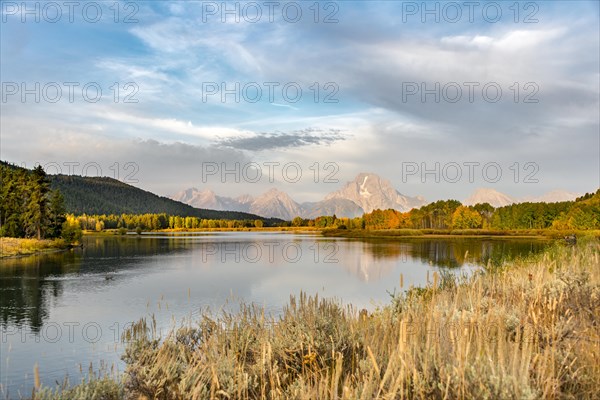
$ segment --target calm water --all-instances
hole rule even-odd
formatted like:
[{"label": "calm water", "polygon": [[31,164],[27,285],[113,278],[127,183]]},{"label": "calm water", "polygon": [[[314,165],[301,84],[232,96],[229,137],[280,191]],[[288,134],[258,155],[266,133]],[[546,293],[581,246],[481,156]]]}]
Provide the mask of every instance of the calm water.
[{"label": "calm water", "polygon": [[438,240],[419,239],[396,241],[331,239],[309,234],[225,232],[205,234],[151,234],[139,236],[85,236],[85,247],[74,251],[0,261],[0,313],[1,317],[0,370],[1,397],[19,398],[19,394],[30,395],[33,382],[33,367],[37,362],[43,384],[53,385],[68,375],[71,382],[78,382],[91,365],[97,371],[104,365],[122,371],[120,335],[128,323],[153,314],[162,332],[184,320],[194,320],[204,308],[216,312],[222,309],[233,309],[240,300],[264,305],[269,312],[278,313],[291,295],[303,292],[337,298],[358,308],[372,308],[389,302],[389,292],[398,291],[402,274],[405,289],[411,285],[424,285],[433,272],[444,268],[459,273],[470,273],[489,258],[522,255],[542,250],[546,242],[531,240],[500,240],[478,239]]}]

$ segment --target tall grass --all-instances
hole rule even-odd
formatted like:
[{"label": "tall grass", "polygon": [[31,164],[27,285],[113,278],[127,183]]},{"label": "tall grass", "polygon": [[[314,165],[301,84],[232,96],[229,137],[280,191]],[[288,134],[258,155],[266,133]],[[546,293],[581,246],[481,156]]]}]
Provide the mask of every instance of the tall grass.
[{"label": "tall grass", "polygon": [[62,238],[51,240],[26,239],[18,238],[0,237],[0,258],[5,257],[10,257],[24,255],[34,254],[39,252],[57,250],[66,249],[68,246]]},{"label": "tall grass", "polygon": [[248,304],[237,314],[204,315],[197,326],[185,326],[173,331],[165,338],[157,338],[153,321],[142,320],[127,333],[126,364],[123,388],[126,397],[132,399],[477,399],[598,399],[600,384],[600,245],[596,239],[572,247],[556,246],[539,256],[515,261],[507,268],[494,268],[460,280],[444,276],[425,288],[411,288],[393,297],[391,304],[369,314],[327,299],[302,295],[292,299],[279,318],[266,316],[262,308]]}]

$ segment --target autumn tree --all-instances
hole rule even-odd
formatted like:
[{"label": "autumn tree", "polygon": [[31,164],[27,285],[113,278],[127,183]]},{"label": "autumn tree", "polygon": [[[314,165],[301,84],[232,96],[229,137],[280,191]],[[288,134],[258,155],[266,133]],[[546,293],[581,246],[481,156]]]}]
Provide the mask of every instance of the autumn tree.
[{"label": "autumn tree", "polygon": [[292,226],[297,227],[299,227],[305,225],[305,219],[304,221],[301,217],[297,216],[292,221]]},{"label": "autumn tree", "polygon": [[481,215],[476,210],[469,207],[459,206],[452,215],[452,227],[456,229],[472,229],[481,228],[483,219]]}]

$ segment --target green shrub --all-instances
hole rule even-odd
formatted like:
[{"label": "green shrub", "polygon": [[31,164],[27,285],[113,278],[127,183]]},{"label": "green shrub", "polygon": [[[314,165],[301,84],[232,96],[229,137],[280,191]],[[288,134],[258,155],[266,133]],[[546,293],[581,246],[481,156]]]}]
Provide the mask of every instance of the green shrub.
[{"label": "green shrub", "polygon": [[82,229],[80,227],[78,223],[74,223],[68,220],[63,223],[62,228],[62,237],[66,243],[71,244],[76,244],[80,243],[83,235]]}]

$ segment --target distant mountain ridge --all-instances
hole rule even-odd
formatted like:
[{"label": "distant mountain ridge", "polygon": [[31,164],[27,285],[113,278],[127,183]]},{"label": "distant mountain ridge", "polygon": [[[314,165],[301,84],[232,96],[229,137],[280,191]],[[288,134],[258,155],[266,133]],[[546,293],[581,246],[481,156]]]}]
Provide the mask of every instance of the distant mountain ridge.
[{"label": "distant mountain ridge", "polygon": [[537,197],[529,196],[521,198],[514,198],[498,191],[494,189],[486,188],[478,188],[468,198],[463,201],[463,205],[473,205],[479,203],[488,203],[496,208],[506,206],[511,204],[529,202],[544,202],[549,203],[569,201],[573,201],[582,194],[580,194],[561,190],[555,190]]},{"label": "distant mountain ridge", "polygon": [[474,191],[469,197],[462,202],[463,204],[468,206],[473,205],[480,203],[488,203],[495,208],[501,207],[518,202],[511,197],[494,189],[483,188],[479,188]]},{"label": "distant mountain ridge", "polygon": [[316,202],[297,203],[286,193],[275,189],[271,189],[262,195],[255,198],[249,195],[245,195],[234,198],[218,196],[211,190],[199,190],[195,188],[190,188],[175,194],[170,198],[196,207],[241,211],[270,217],[290,220],[298,216],[305,218],[314,218],[324,215],[335,215],[339,217],[358,217],[375,209],[387,209],[391,208],[403,211],[408,211],[413,208],[422,206],[426,203],[425,199],[419,196],[415,197],[406,196],[394,189],[390,182],[372,173],[361,173],[353,181],[347,182],[345,186],[338,190],[328,194],[323,200]]},{"label": "distant mountain ridge", "polygon": [[541,196],[537,197],[533,197],[529,196],[523,198],[518,202],[545,202],[549,203],[556,202],[572,201],[583,194],[578,193],[570,192],[562,190],[553,190]]}]

